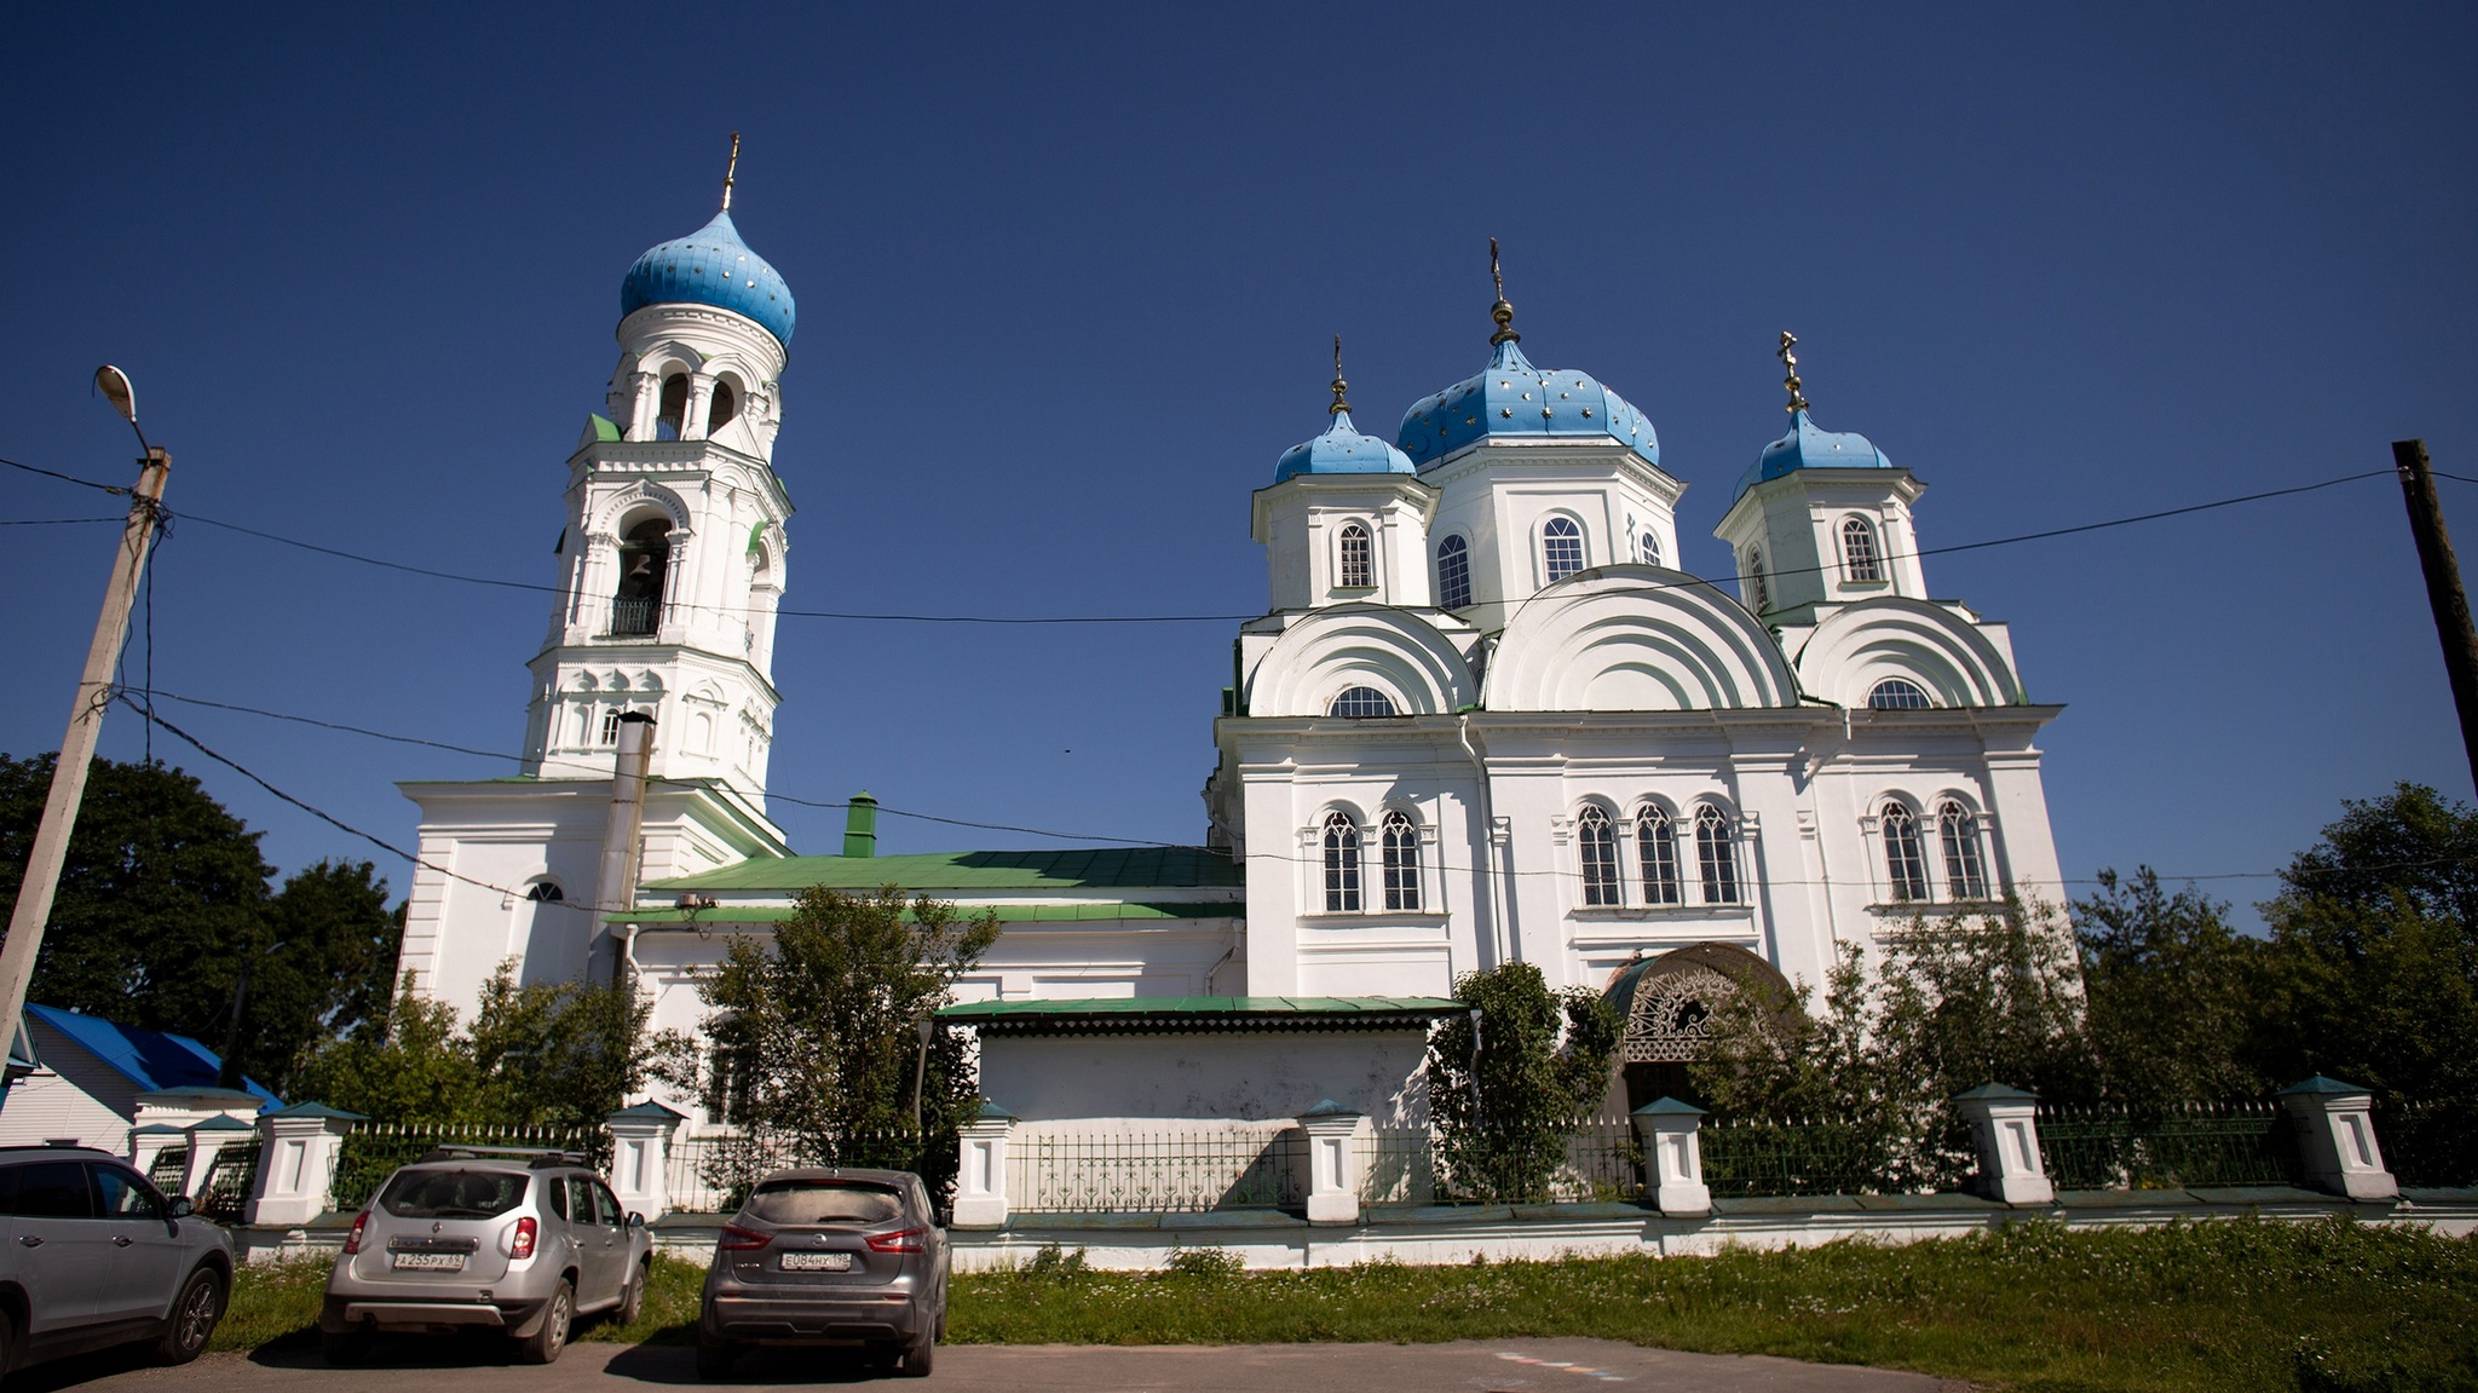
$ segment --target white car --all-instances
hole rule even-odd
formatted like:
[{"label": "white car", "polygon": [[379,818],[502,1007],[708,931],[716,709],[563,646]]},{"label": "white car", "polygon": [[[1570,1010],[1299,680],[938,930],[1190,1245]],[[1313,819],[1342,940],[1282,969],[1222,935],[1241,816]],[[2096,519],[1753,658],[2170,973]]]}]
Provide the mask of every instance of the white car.
[{"label": "white car", "polygon": [[118,1158],[86,1147],[0,1147],[0,1375],[42,1360],[133,1342],[152,1341],[159,1362],[185,1364],[204,1350],[226,1307],[234,1264],[230,1238],[220,1227],[192,1213],[189,1199],[167,1197]]}]

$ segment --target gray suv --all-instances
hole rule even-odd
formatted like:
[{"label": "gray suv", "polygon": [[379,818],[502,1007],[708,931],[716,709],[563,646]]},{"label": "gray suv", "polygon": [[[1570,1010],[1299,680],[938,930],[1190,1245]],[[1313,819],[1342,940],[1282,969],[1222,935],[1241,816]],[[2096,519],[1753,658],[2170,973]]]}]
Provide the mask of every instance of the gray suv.
[{"label": "gray suv", "polygon": [[452,1147],[435,1150],[394,1172],[356,1219],[332,1270],[319,1323],[323,1349],[331,1364],[359,1362],[377,1332],[477,1328],[499,1330],[516,1339],[521,1360],[545,1364],[559,1357],[577,1317],[605,1311],[624,1324],[642,1309],[650,1262],[651,1241],[641,1215],[622,1212],[608,1185],[578,1155],[511,1148]]},{"label": "gray suv", "polygon": [[79,1147],[0,1147],[0,1374],[40,1360],[149,1339],[160,1362],[184,1364],[202,1352],[225,1310],[234,1263],[229,1237],[217,1226],[192,1214],[188,1199],[163,1197],[145,1178],[108,1153]]},{"label": "gray suv", "polygon": [[801,1168],[767,1174],[723,1229],[703,1288],[696,1365],[701,1378],[727,1376],[738,1353],[750,1344],[859,1346],[899,1360],[905,1376],[930,1375],[936,1341],[944,1336],[950,1255],[942,1218],[917,1175],[891,1170]]}]

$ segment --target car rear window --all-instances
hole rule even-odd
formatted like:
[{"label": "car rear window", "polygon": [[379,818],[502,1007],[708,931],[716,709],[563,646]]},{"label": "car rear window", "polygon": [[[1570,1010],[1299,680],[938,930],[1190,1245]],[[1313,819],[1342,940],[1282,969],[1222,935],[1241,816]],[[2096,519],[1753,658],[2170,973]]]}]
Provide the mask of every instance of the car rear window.
[{"label": "car rear window", "polygon": [[746,1206],[752,1216],[777,1224],[873,1223],[897,1217],[904,1209],[899,1194],[881,1185],[833,1180],[805,1179],[770,1182],[759,1187]]},{"label": "car rear window", "polygon": [[390,1215],[406,1218],[487,1218],[499,1216],[518,1206],[526,1194],[530,1177],[520,1173],[457,1169],[402,1170],[391,1179],[380,1196],[379,1205]]}]

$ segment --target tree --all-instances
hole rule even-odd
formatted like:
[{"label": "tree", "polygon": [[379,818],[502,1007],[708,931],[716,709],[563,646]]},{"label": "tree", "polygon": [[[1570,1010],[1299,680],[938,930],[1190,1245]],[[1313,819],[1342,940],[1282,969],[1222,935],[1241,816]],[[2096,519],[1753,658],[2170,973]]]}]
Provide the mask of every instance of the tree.
[{"label": "tree", "polygon": [[1605,1095],[1621,1026],[1614,1012],[1597,993],[1579,987],[1552,994],[1536,965],[1514,962],[1457,978],[1454,994],[1477,1014],[1447,1018],[1432,1034],[1425,1066],[1426,1092],[1448,1179],[1459,1194],[1478,1200],[1542,1199],[1565,1157],[1564,1136]]},{"label": "tree", "polygon": [[2266,1078],[2259,1064],[2264,1032],[2264,987],[2269,966],[2263,941],[2238,934],[2225,923],[2224,908],[2190,886],[2170,893],[2145,866],[2127,880],[2104,868],[2098,892],[2073,904],[2088,1002],[2089,1031],[2101,1096],[2112,1105],[2154,1116],[2176,1105],[2257,1097],[2287,1079]]},{"label": "tree", "polygon": [[[332,1035],[353,1029],[385,1004],[402,924],[387,911],[387,886],[369,862],[320,862],[293,875],[272,895],[257,835],[219,805],[192,776],[170,766],[95,760],[28,998],[129,1025],[190,1035],[225,1056],[227,1086],[247,1076],[289,1098],[312,1050]],[[56,760],[46,755],[19,761],[0,755],[0,897],[13,904]]]},{"label": "tree", "polygon": [[644,1088],[660,1058],[683,1047],[675,1033],[649,1034],[650,1004],[633,985],[583,982],[518,984],[512,961],[501,963],[484,987],[470,1029],[461,1024],[455,1007],[417,994],[409,977],[382,1022],[331,1042],[308,1061],[302,1075],[308,1094],[327,1104],[392,1123],[446,1123],[593,1128]]},{"label": "tree", "polygon": [[[951,1183],[956,1162],[956,1135],[978,1101],[966,1048],[956,1032],[932,1024],[932,1014],[998,938],[998,922],[991,912],[966,922],[949,903],[923,898],[910,901],[892,885],[864,897],[812,887],[767,940],[745,935],[732,939],[719,966],[699,984],[714,1057],[733,1061],[722,1080],[708,1062],[704,1076],[752,1132],[778,1136],[821,1163],[887,1166],[919,1172],[936,1192]],[[913,1103],[916,1076],[921,1082],[917,1126]]]},{"label": "tree", "polygon": [[1744,990],[1714,1012],[1708,1056],[1690,1067],[1693,1080],[1718,1112],[1751,1118],[1813,1118],[1841,1131],[1849,1166],[1883,1189],[1952,1188],[1969,1176],[1973,1156],[1966,1125],[1949,1104],[1951,1096],[1990,1081],[2025,1087],[2056,1101],[2089,1101],[2097,1088],[2070,939],[2054,916],[2009,903],[2003,911],[1962,921],[1932,922],[1922,915],[1880,952],[1872,967],[1857,946],[1844,943],[1828,976],[1823,1011],[1811,1015],[1812,991],[1802,984],[1793,1004],[1768,999],[1761,989]]}]

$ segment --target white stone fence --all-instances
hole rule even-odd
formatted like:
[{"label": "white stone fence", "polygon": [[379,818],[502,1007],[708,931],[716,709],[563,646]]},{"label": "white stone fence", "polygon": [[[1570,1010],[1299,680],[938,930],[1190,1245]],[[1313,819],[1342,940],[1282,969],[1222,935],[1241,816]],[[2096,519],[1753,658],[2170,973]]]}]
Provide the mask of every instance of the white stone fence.
[{"label": "white stone fence", "polygon": [[[1360,1224],[1371,1206],[1399,1212],[1460,1197],[1427,1129],[1380,1128],[1367,1116],[1326,1102],[1294,1118],[1216,1121],[1122,1118],[1022,1121],[991,1104],[961,1130],[952,1220],[959,1229],[995,1229],[1024,1218],[1070,1225],[1104,1214],[1201,1214],[1284,1209],[1317,1226]],[[582,1150],[606,1161],[615,1196],[650,1222],[674,1213],[721,1214],[735,1205],[748,1177],[795,1159],[785,1147],[729,1131],[688,1132],[683,1115],[650,1101],[612,1113],[601,1128],[585,1130],[392,1127],[310,1102],[262,1114],[251,1125],[220,1119],[132,1133],[132,1162],[144,1171],[182,1147],[181,1178],[162,1183],[196,1197],[242,1147],[256,1156],[237,1218],[255,1229],[292,1230],[337,1218],[341,1167],[350,1190],[365,1191],[391,1167],[434,1144],[484,1143]],[[2141,1185],[2159,1164],[2198,1153],[2280,1158],[2285,1179],[2354,1201],[2390,1201],[2399,1188],[2385,1167],[2366,1090],[2320,1077],[2282,1090],[2276,1109],[2223,1109],[2140,1132],[2064,1110],[2044,1110],[2031,1094],[1991,1083],[1952,1100],[1973,1130],[1976,1193],[2012,1207],[2054,1204],[2061,1169],[2073,1188]],[[1622,1118],[1588,1119],[1569,1130],[1542,1203],[1621,1201],[1677,1217],[1711,1214],[1715,1195],[1833,1194],[1838,1173],[1822,1150],[1778,1146],[1784,1124],[1711,1123],[1700,1109],[1665,1098]],[[1733,1160],[1719,1175],[1706,1174],[1707,1140]],[[1776,1168],[1752,1181],[1756,1159]],[[357,1207],[367,1193],[340,1196]]]}]

